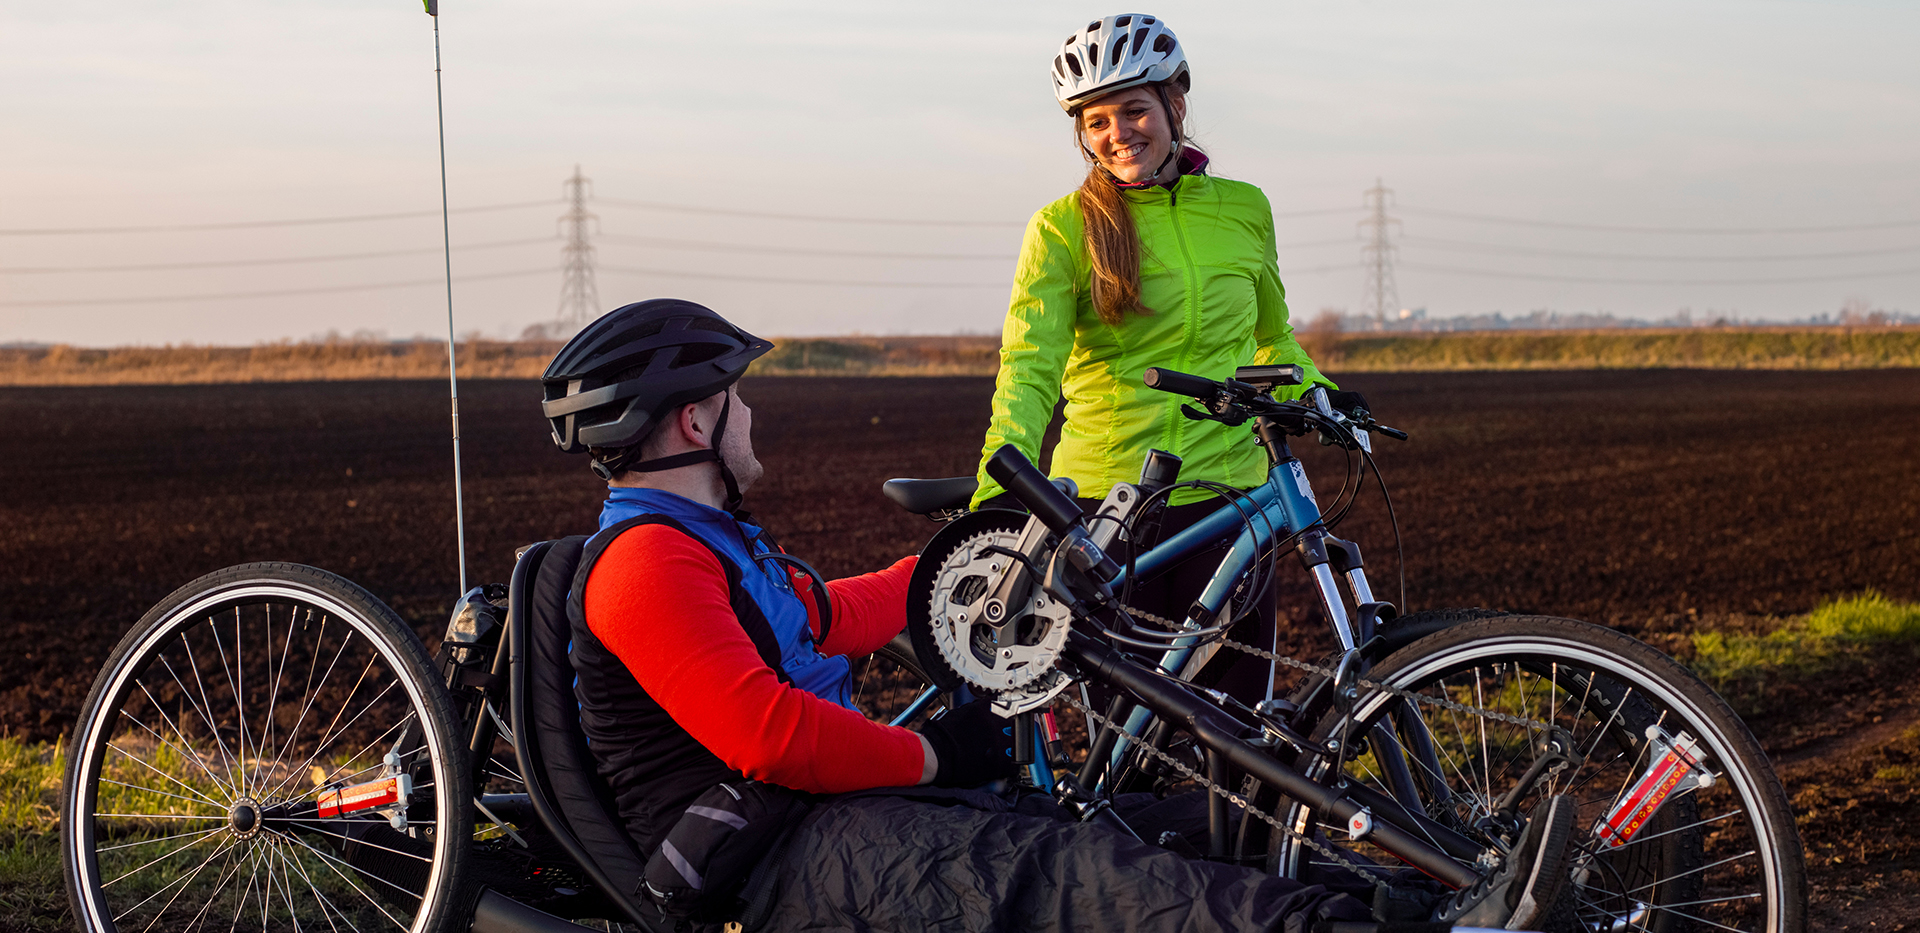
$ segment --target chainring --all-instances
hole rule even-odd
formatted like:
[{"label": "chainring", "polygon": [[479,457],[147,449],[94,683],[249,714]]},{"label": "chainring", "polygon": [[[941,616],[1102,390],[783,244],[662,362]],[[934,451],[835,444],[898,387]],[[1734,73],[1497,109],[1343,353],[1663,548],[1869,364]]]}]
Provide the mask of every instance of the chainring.
[{"label": "chainring", "polygon": [[937,657],[928,674],[948,690],[960,683],[990,697],[1003,714],[1023,712],[1046,704],[1072,681],[1056,665],[1071,621],[1071,609],[1032,586],[1005,626],[995,627],[980,619],[987,594],[1012,560],[1004,554],[982,552],[989,545],[1014,550],[1027,521],[1024,514],[992,510],[971,514],[947,527],[922,551],[910,590],[910,604],[926,610],[909,614],[909,634],[922,658]]}]

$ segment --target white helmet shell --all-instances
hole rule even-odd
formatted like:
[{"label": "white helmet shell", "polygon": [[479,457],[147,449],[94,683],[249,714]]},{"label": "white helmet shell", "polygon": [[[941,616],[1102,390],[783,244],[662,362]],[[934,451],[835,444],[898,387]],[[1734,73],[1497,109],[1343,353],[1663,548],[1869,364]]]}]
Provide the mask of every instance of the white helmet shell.
[{"label": "white helmet shell", "polygon": [[1107,16],[1069,37],[1055,56],[1051,68],[1056,99],[1069,115],[1095,98],[1127,88],[1179,79],[1183,89],[1190,83],[1188,63],[1174,33],[1156,16],[1136,13]]}]

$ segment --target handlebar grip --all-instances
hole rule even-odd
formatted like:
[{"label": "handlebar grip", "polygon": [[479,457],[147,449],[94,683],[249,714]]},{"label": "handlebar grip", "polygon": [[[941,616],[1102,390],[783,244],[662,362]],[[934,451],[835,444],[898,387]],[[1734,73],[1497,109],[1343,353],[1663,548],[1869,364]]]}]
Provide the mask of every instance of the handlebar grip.
[{"label": "handlebar grip", "polygon": [[1143,382],[1148,387],[1197,399],[1209,398],[1224,387],[1219,383],[1206,378],[1159,367],[1147,368],[1143,376]]},{"label": "handlebar grip", "polygon": [[1016,497],[1057,534],[1063,534],[1083,521],[1084,511],[1056,487],[1012,444],[1004,445],[990,457],[986,465],[987,474]]}]

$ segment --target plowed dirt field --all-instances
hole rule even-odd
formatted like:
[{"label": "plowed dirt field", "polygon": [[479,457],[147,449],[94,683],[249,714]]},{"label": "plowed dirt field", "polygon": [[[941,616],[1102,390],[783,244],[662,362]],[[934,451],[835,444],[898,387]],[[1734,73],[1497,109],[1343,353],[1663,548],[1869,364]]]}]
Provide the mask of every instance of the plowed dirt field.
[{"label": "plowed dirt field", "polygon": [[[1832,597],[1871,588],[1910,602],[1920,591],[1920,370],[1859,372],[1619,371],[1352,376],[1382,420],[1412,432],[1413,441],[1378,446],[1404,540],[1406,601],[1410,607],[1480,606],[1548,612],[1610,624],[1684,656],[1695,630],[1757,630]],[[193,577],[233,563],[274,558],[318,565],[359,581],[435,637],[458,587],[445,384],[432,382],[341,382],[218,386],[0,389],[0,625],[9,637],[0,661],[0,730],[49,741],[69,727],[105,654],[145,608]],[[899,512],[877,494],[883,478],[972,473],[992,380],[989,378],[751,379],[741,389],[755,410],[756,446],[770,473],[748,503],[790,549],[834,575],[871,569],[918,549],[936,526]],[[1817,891],[1816,929],[1897,930],[1920,923],[1920,800],[1895,755],[1916,742],[1915,652],[1905,649],[1819,681],[1786,683],[1749,721],[1777,760],[1799,811]],[[461,386],[470,580],[504,581],[516,545],[592,529],[602,491],[580,461],[551,449],[533,383],[469,381]],[[1377,491],[1368,490],[1341,532],[1363,544],[1382,598],[1398,598],[1394,539]],[[1298,585],[1285,594],[1296,650],[1317,652],[1325,644]],[[1339,454],[1297,441],[1326,502],[1339,485]]]}]

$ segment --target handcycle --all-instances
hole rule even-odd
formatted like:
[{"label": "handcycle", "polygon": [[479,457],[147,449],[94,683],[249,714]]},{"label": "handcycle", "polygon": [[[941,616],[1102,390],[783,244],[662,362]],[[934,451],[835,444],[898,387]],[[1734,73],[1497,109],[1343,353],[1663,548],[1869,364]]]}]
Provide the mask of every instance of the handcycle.
[{"label": "handcycle", "polygon": [[[1394,614],[1368,590],[1357,547],[1328,535],[1286,436],[1315,429],[1355,446],[1362,425],[1319,406],[1273,402],[1266,385],[1161,374],[1155,380],[1203,401],[1206,416],[1254,421],[1274,466],[1267,481],[1184,534],[1118,565],[1104,554],[1135,512],[1115,497],[1144,501],[1174,487],[1164,462],[1141,485],[1115,490],[1091,521],[1027,463],[1006,455],[994,467],[1034,514],[981,510],[953,520],[924,551],[912,598],[928,608],[885,653],[939,689],[916,693],[903,719],[971,690],[1014,714],[1030,780],[1093,820],[1116,821],[1107,800],[1135,774],[1175,774],[1209,791],[1209,855],[1307,879],[1338,872],[1387,890],[1402,881],[1387,865],[1406,864],[1452,888],[1471,884],[1500,862],[1530,797],[1576,792],[1586,832],[1575,869],[1583,928],[1793,930],[1804,927],[1804,871],[1783,793],[1739,720],[1676,664],[1621,636],[1564,620],[1455,613]],[[411,627],[367,592],[326,572],[289,565],[243,565],[194,581],[151,610],[111,654],[75,730],[64,797],[62,843],[76,919],[88,931],[197,929],[215,921],[266,929],[579,930],[570,920],[597,917],[648,928],[657,918],[631,895],[640,857],[624,839],[569,708],[564,616],[569,540],[524,548],[510,584],[466,593],[432,657]],[[1257,595],[1251,571],[1290,542],[1308,563],[1343,648],[1336,667],[1316,667],[1292,694],[1245,709],[1182,681],[1196,657],[1221,647],[1236,606]],[[1126,582],[1223,538],[1235,543],[1215,582],[1187,620],[1150,620],[1125,611]],[[1075,707],[1093,728],[1078,772],[1067,774],[1037,717],[1058,700]],[[1118,690],[1121,704],[1098,711],[1068,688],[1090,681]]]}]

